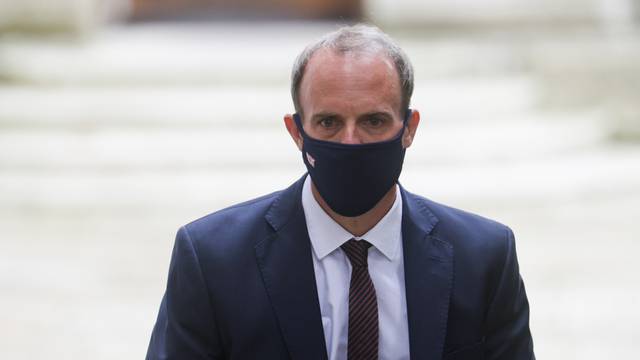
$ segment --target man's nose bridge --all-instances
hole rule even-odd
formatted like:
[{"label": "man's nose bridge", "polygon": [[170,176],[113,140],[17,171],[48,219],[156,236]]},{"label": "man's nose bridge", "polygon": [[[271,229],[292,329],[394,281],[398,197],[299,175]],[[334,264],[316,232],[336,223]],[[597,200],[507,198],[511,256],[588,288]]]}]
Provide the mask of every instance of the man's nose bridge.
[{"label": "man's nose bridge", "polygon": [[360,143],[360,140],[357,133],[357,129],[356,122],[354,121],[347,121],[346,126],[345,125],[341,143],[352,144]]}]

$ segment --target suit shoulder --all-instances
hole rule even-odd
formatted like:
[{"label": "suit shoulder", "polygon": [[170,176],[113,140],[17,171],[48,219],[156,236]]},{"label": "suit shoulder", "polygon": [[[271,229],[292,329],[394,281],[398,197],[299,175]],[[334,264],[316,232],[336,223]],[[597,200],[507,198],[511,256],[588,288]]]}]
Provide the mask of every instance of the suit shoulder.
[{"label": "suit shoulder", "polygon": [[448,243],[453,247],[456,258],[456,267],[458,271],[465,272],[471,271],[478,274],[486,274],[494,280],[500,273],[511,253],[515,254],[515,242],[512,230],[507,226],[497,221],[463,210],[449,206],[421,197],[416,198],[439,220],[433,230],[432,235],[437,238]]},{"label": "suit shoulder", "polygon": [[206,215],[187,224],[182,227],[184,234],[190,239],[196,250],[203,254],[220,257],[220,259],[233,259],[235,255],[246,256],[250,253],[253,254],[253,248],[259,242],[272,235],[278,224],[270,215],[277,214],[276,219],[287,219],[289,213],[295,209],[300,197],[300,189],[304,180],[304,176],[287,188],[247,201],[233,205]]},{"label": "suit shoulder", "polygon": [[190,222],[183,226],[192,237],[196,239],[200,239],[215,234],[221,235],[233,229],[239,231],[264,223],[264,216],[274,201],[282,192],[281,190],[260,197],[236,204],[208,214]]},{"label": "suit shoulder", "polygon": [[236,213],[240,213],[249,209],[253,209],[254,211],[261,208],[267,209],[278,195],[282,193],[282,189],[272,193],[239,203],[231,205],[225,208],[210,213],[190,222],[184,226],[198,226],[203,223],[214,221],[221,217],[232,215]]},{"label": "suit shoulder", "polygon": [[507,226],[493,219],[471,212],[425,199],[429,207],[435,212],[437,212],[437,216],[442,220],[453,223],[460,226],[460,225],[473,226],[476,230],[485,229],[489,231],[504,231],[507,227]]},{"label": "suit shoulder", "polygon": [[506,243],[512,236],[512,231],[508,226],[497,221],[471,212],[446,205],[423,197],[418,195],[411,195],[434,215],[439,220],[434,230],[434,235],[451,243],[458,248],[463,247],[470,247],[475,248],[480,247],[497,249],[504,249]]},{"label": "suit shoulder", "polygon": [[496,228],[501,231],[508,227],[507,226],[495,220],[461,209],[440,203],[416,194],[407,193],[418,202],[429,209],[439,220],[440,222],[453,223],[458,225],[467,224],[483,227]]}]

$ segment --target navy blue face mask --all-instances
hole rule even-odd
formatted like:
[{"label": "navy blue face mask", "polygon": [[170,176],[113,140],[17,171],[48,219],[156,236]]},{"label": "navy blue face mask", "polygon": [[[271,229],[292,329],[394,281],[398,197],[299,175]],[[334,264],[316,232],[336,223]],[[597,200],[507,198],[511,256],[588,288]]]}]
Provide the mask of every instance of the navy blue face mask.
[{"label": "navy blue face mask", "polygon": [[332,210],[343,216],[352,217],[361,215],[372,209],[396,183],[401,173],[405,152],[402,142],[402,136],[411,112],[409,109],[403,123],[403,127],[395,137],[389,140],[380,142],[360,144],[345,144],[315,139],[307,135],[303,128],[299,114],[293,115],[299,131],[303,138],[302,157],[313,182],[318,192]]}]

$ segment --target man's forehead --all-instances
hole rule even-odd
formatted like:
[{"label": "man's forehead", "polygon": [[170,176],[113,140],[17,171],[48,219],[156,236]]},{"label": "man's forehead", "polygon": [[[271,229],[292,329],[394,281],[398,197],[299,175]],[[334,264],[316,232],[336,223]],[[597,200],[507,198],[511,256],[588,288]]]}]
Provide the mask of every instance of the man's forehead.
[{"label": "man's forehead", "polygon": [[391,112],[400,111],[401,103],[401,88],[398,73],[388,57],[382,54],[373,52],[359,53],[342,53],[329,49],[323,49],[315,54],[308,63],[300,87],[300,96],[301,106],[307,114],[313,116],[314,113],[330,111],[345,112],[365,112],[378,111]]},{"label": "man's forehead", "polygon": [[346,51],[341,51],[330,48],[320,48],[310,57],[306,66],[307,72],[310,68],[317,67],[324,67],[344,65],[351,66],[356,66],[365,69],[383,64],[391,72],[397,74],[393,61],[390,58],[382,49],[369,49]]},{"label": "man's forehead", "polygon": [[392,90],[400,96],[400,86],[399,75],[390,60],[386,56],[376,53],[341,53],[327,49],[313,55],[307,65],[301,83],[301,93],[314,90],[321,91],[346,87],[354,89],[359,87],[374,86],[380,86],[380,91]]}]

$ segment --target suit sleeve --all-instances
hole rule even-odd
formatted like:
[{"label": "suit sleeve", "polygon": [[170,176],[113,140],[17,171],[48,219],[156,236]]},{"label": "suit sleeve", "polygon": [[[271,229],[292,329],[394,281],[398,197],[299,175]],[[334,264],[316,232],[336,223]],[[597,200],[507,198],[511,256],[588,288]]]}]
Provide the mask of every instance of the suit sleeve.
[{"label": "suit sleeve", "polygon": [[487,315],[487,330],[485,342],[487,359],[498,360],[535,360],[533,349],[533,343],[529,327],[529,306],[523,281],[520,275],[516,252],[514,235],[511,229],[506,228],[506,238],[504,262],[502,269],[498,276],[498,282]]},{"label": "suit sleeve", "polygon": [[221,350],[210,299],[196,250],[186,228],[182,227],[177,234],[171,260],[166,291],[162,300],[157,320],[152,333],[146,357],[147,360],[192,359],[217,359],[222,358]]}]

